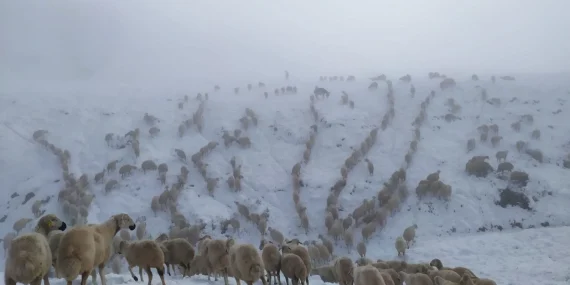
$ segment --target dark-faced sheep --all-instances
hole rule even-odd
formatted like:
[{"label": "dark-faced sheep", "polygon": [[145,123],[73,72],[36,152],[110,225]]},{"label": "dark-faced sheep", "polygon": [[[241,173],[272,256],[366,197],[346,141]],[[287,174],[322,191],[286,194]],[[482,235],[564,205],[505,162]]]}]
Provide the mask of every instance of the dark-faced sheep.
[{"label": "dark-faced sheep", "polygon": [[60,230],[62,231],[66,229],[66,224],[53,214],[49,214],[40,218],[34,232],[16,237],[12,240],[5,263],[5,285],[14,285],[18,283],[36,285],[40,285],[43,279],[45,285],[49,285],[48,272],[52,265],[52,253],[47,239],[47,235],[54,230]]}]

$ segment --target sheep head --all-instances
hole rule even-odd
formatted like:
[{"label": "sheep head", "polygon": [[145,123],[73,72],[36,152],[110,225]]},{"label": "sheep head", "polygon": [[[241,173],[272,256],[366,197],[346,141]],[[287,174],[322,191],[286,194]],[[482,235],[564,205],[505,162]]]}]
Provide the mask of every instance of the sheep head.
[{"label": "sheep head", "polygon": [[136,229],[136,225],[132,218],[127,214],[125,213],[120,213],[122,214],[117,214],[112,216],[111,218],[115,223],[117,232],[121,229],[127,228],[132,231]]},{"label": "sheep head", "polygon": [[65,230],[67,226],[65,222],[61,221],[56,215],[52,214],[48,214],[40,218],[37,225],[35,229],[36,232],[43,232],[47,234],[52,231],[55,230],[59,230],[63,231]]}]

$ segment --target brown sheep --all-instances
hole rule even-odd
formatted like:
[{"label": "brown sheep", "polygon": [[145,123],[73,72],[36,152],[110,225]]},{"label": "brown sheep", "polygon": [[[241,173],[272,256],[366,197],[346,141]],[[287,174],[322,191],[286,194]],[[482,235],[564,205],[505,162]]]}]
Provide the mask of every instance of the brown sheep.
[{"label": "brown sheep", "polygon": [[149,277],[148,285],[152,285],[152,276],[151,267],[157,268],[156,269],[163,285],[165,285],[164,276],[164,254],[157,242],[150,240],[137,241],[131,242],[122,240],[119,245],[119,249],[118,253],[124,255],[126,260],[127,260],[129,271],[134,280],[139,281],[132,271],[132,267],[137,266],[139,267],[139,273],[142,281],[143,281],[142,270],[144,268]]}]

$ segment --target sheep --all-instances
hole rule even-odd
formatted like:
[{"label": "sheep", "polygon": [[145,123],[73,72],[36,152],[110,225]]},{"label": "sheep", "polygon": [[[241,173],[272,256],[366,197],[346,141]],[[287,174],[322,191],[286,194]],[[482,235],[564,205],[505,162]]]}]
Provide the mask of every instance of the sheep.
[{"label": "sheep", "polygon": [[191,244],[186,239],[182,238],[174,238],[172,239],[165,240],[160,243],[165,249],[164,259],[168,275],[170,276],[170,265],[174,270],[174,264],[178,264],[183,270],[184,268],[183,275],[187,274],[190,267],[190,264],[195,255],[195,251]]},{"label": "sheep", "polygon": [[541,136],[541,133],[539,129],[536,129],[532,131],[531,134],[531,138],[534,139],[539,140]]},{"label": "sheep", "polygon": [[108,174],[109,173],[112,171],[115,171],[116,170],[116,166],[118,162],[118,160],[113,160],[115,161],[112,161],[108,163],[106,169]]},{"label": "sheep", "polygon": [[360,256],[361,257],[365,257],[366,255],[366,247],[365,243],[361,241],[357,245],[357,251]]},{"label": "sheep", "polygon": [[415,224],[409,227],[404,230],[403,237],[406,241],[407,247],[409,250],[409,246],[412,241],[414,241],[417,227],[418,228],[417,224]]},{"label": "sheep", "polygon": [[35,217],[39,217],[41,214],[41,210],[42,202],[41,200],[37,200],[33,203],[32,208],[32,212]]},{"label": "sheep", "polygon": [[428,272],[429,277],[433,280],[437,277],[439,277],[449,281],[455,282],[459,282],[461,278],[459,274],[452,270],[441,270],[435,269],[437,270],[432,270],[428,271]]},{"label": "sheep", "polygon": [[353,263],[351,259],[347,257],[341,257],[336,260],[335,259],[334,267],[336,275],[335,277],[340,285],[352,285],[353,283],[354,277],[353,273],[354,267]]},{"label": "sheep", "polygon": [[4,253],[4,254],[6,258],[7,251],[10,247],[11,243],[14,238],[16,238],[17,234],[13,232],[10,232],[6,234],[2,240],[3,241]]},{"label": "sheep", "polygon": [[126,164],[126,165],[121,166],[119,170],[119,174],[121,175],[121,178],[124,178],[129,175],[133,173],[131,172],[138,167],[134,166],[131,166],[133,165]]},{"label": "sheep", "polygon": [[405,284],[410,285],[433,285],[433,283],[429,276],[425,274],[421,273],[416,273],[410,274],[400,270],[399,275],[400,273],[400,278]]},{"label": "sheep", "polygon": [[338,283],[338,278],[336,277],[336,273],[334,265],[325,265],[327,266],[318,267],[313,269],[310,273],[311,276],[316,275],[320,276],[321,280],[324,282],[333,283]]},{"label": "sheep", "polygon": [[155,137],[160,133],[160,129],[157,127],[151,127],[149,130],[149,134],[151,137]]},{"label": "sheep", "polygon": [[110,191],[114,189],[119,186],[119,184],[117,180],[113,179],[110,179],[105,185],[105,189],[106,193],[112,192]]},{"label": "sheep", "polygon": [[147,226],[146,222],[142,222],[137,226],[136,231],[136,235],[139,240],[142,240],[144,237],[146,233],[146,226]]},{"label": "sheep", "polygon": [[462,267],[448,268],[443,266],[441,260],[437,259],[433,259],[430,263],[429,265],[438,269],[439,270],[452,270],[459,274],[460,276],[467,275],[472,278],[477,278],[477,276],[470,270],[468,268]]},{"label": "sheep", "polygon": [[142,161],[141,168],[143,171],[143,173],[146,173],[146,171],[158,170],[156,169],[158,168],[157,165],[151,160],[147,160],[143,162]]},{"label": "sheep", "polygon": [[278,230],[271,227],[268,227],[269,234],[272,240],[276,242],[280,245],[284,243],[284,235]]},{"label": "sheep", "polygon": [[475,149],[476,145],[476,143],[475,139],[469,139],[467,143],[467,152],[469,152]]},{"label": "sheep", "polygon": [[99,183],[103,181],[105,174],[105,170],[104,170],[100,172],[95,174],[94,179],[95,183]]},{"label": "sheep", "polygon": [[501,160],[506,161],[507,156],[508,154],[508,150],[504,150],[506,151],[498,151],[496,154],[496,158],[498,162],[501,162]]},{"label": "sheep", "polygon": [[355,268],[353,273],[354,277],[354,285],[385,285],[384,279],[378,270],[374,267],[370,265],[366,265]]},{"label": "sheep", "polygon": [[[292,253],[298,255],[302,260],[306,268],[307,272],[310,272],[312,267],[309,254],[307,248],[304,247],[300,245],[294,245],[294,244],[290,242],[282,246],[281,250],[283,254],[290,253]],[[306,279],[306,284],[308,285],[309,283],[308,276]]]},{"label": "sheep", "polygon": [[36,285],[40,285],[43,278],[44,285],[49,285],[48,274],[50,268],[52,264],[52,253],[46,235],[55,230],[65,231],[67,224],[51,213],[40,218],[33,233],[25,234],[17,237],[12,240],[5,263],[5,267],[4,276],[6,285],[14,285],[20,283]]},{"label": "sheep", "polygon": [[89,274],[98,266],[102,285],[106,285],[104,270],[105,264],[110,256],[110,244],[112,239],[120,229],[127,228],[135,231],[136,225],[132,218],[126,214],[122,213],[111,216],[105,223],[89,226],[84,226],[76,227],[65,233],[61,240],[57,255],[57,260],[56,267],[62,278],[66,279],[68,285],[80,274],[82,277],[81,284],[85,285]]},{"label": "sheep", "polygon": [[405,251],[407,247],[406,241],[405,241],[403,237],[399,237],[396,239],[395,246],[395,247],[398,253],[398,256],[400,256],[400,252],[403,255],[405,255]]},{"label": "sheep", "polygon": [[[231,272],[235,279],[237,284],[240,284],[240,280],[244,280],[249,285],[253,285],[253,283],[260,279],[264,285],[268,285],[267,284],[264,274],[264,265],[259,254],[254,246],[250,244],[240,244],[238,245],[230,245],[229,252],[230,260],[229,265]],[[227,279],[225,284],[228,285]]]},{"label": "sheep", "polygon": [[243,148],[247,148],[251,147],[251,142],[249,138],[250,137],[241,137],[237,139],[238,144]]},{"label": "sheep", "polygon": [[234,243],[233,239],[224,240],[218,239],[208,241],[203,254],[207,257],[208,262],[210,265],[210,272],[214,274],[215,278],[215,281],[217,281],[217,274],[222,273],[226,285],[229,285],[228,278],[228,270],[230,266],[230,262],[229,253],[231,247]]},{"label": "sheep", "polygon": [[142,282],[142,268],[144,268],[149,278],[148,285],[151,285],[152,277],[151,267],[155,267],[163,285],[165,285],[164,276],[164,260],[165,262],[164,254],[159,245],[156,241],[149,240],[137,241],[131,241],[133,242],[122,240],[119,245],[119,249],[118,253],[124,256],[128,264],[129,271],[134,280],[139,281],[132,271],[132,267],[137,266],[139,267],[140,275]]},{"label": "sheep", "polygon": [[497,168],[497,172],[503,172],[507,171],[508,172],[512,171],[514,169],[514,165],[512,163],[508,162],[503,162],[499,164]]},{"label": "sheep", "polygon": [[52,253],[52,265],[54,266],[55,272],[56,277],[60,277],[59,276],[56,265],[57,257],[57,253],[59,246],[60,241],[62,236],[63,236],[64,232],[60,230],[54,230],[49,233],[47,237],[49,246]]},{"label": "sheep", "polygon": [[266,271],[268,276],[268,284],[271,284],[271,278],[273,275],[274,283],[276,278],[281,285],[280,275],[281,267],[281,255],[277,246],[270,242],[266,242],[263,238],[260,243],[260,250],[262,250],[261,257]]},{"label": "sheep", "polygon": [[367,163],[367,167],[370,175],[373,175],[374,171],[374,166],[372,162],[367,158],[365,160]]},{"label": "sheep", "polygon": [[292,279],[292,284],[296,285],[300,283],[304,285],[307,279],[308,282],[308,270],[304,265],[302,259],[298,256],[294,254],[290,253],[284,253],[281,259],[281,268],[287,284],[289,284],[289,278]]}]

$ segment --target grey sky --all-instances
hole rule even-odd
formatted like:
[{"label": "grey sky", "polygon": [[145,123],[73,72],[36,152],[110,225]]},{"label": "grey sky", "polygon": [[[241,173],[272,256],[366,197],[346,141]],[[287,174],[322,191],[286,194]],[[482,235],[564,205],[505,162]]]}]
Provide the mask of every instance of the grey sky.
[{"label": "grey sky", "polygon": [[298,76],[309,79],[322,74],[423,73],[431,70],[449,73],[457,72],[499,73],[556,72],[570,70],[570,1],[491,0],[469,1],[452,0],[398,1],[325,1],[321,0],[291,1],[250,0],[202,1],[195,0],[95,1],[27,1],[5,0],[0,2],[0,78],[61,79],[120,79],[129,82],[145,82],[149,80],[169,82],[223,78],[236,81],[280,77],[285,69]]}]

